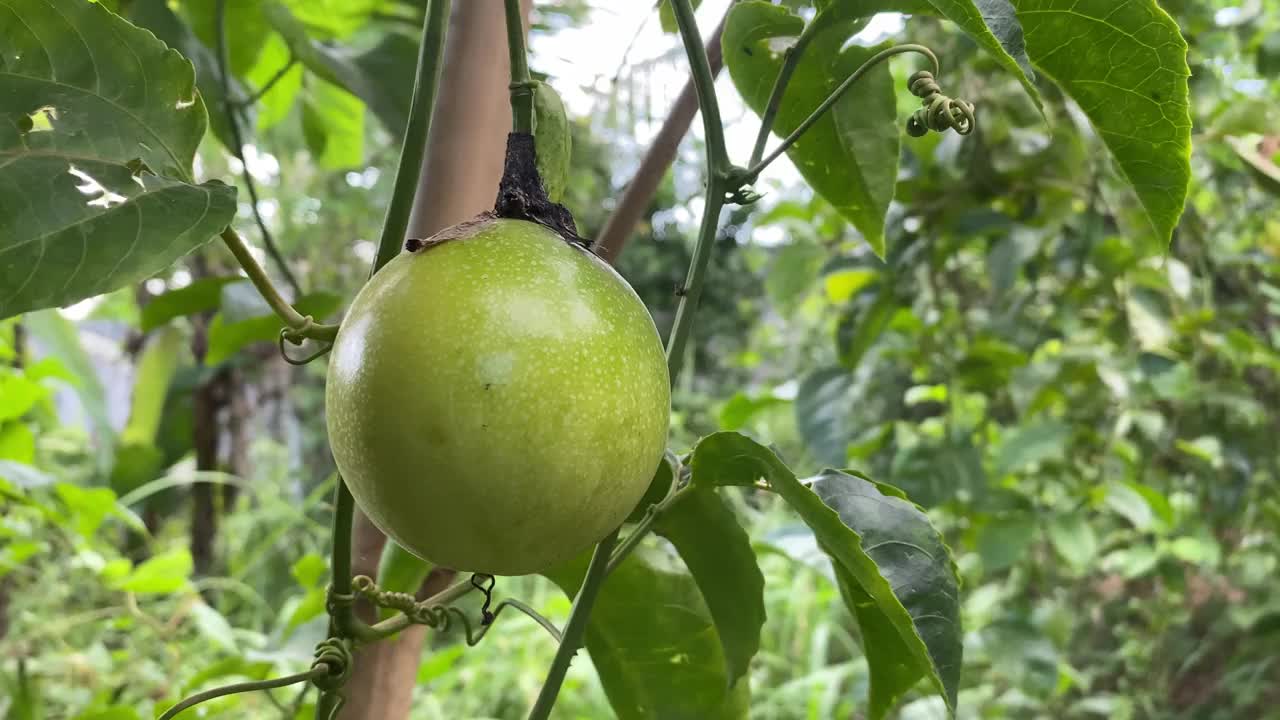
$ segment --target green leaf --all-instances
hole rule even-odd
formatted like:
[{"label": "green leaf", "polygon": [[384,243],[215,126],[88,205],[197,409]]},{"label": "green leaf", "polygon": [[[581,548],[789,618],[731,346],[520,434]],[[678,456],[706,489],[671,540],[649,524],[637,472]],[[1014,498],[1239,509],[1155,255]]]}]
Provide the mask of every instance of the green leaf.
[{"label": "green leaf", "polygon": [[245,282],[245,278],[237,276],[203,278],[196,280],[184,287],[163,293],[151,299],[141,310],[140,330],[145,334],[175,318],[218,309],[221,301],[222,288],[229,283]]},{"label": "green leaf", "polygon": [[123,443],[116,449],[115,460],[109,479],[109,485],[112,491],[122,497],[131,494],[139,488],[157,479],[164,466],[164,453],[149,442],[136,442],[134,443]]},{"label": "green leaf", "polygon": [[[0,460],[6,460],[28,465],[33,464],[35,459],[35,438],[34,434],[28,425],[22,422],[13,422],[0,425]],[[0,391],[4,386],[0,384]]]},{"label": "green leaf", "polygon": [[[711,614],[695,580],[670,551],[642,546],[630,555],[605,581],[589,619],[585,644],[618,720],[739,720],[747,718],[749,690],[746,677],[730,688],[723,647]],[[589,553],[545,574],[570,597],[576,594],[589,561]]]},{"label": "green leaf", "polygon": [[75,378],[74,386],[77,397],[84,409],[92,431],[96,465],[101,472],[106,473],[110,470],[115,443],[115,432],[107,412],[106,391],[97,373],[97,368],[85,349],[76,325],[55,310],[46,310],[27,314],[22,321],[33,339],[38,341],[50,357],[57,359]]},{"label": "green leaf", "polygon": [[761,477],[802,517],[840,573],[845,573],[846,596],[863,629],[865,651],[872,670],[871,718],[882,717],[920,677],[929,677],[954,715],[960,672],[962,651],[957,573],[948,548],[921,509],[902,498],[899,490],[830,469],[803,485],[772,451],[737,433],[716,433],[705,438],[696,446],[691,463],[694,485],[754,485]]},{"label": "green leaf", "polygon": [[841,318],[837,326],[836,337],[841,363],[852,371],[856,369],[868,351],[876,342],[888,327],[899,307],[899,302],[891,287],[882,287],[877,291],[863,293],[855,299],[848,310]]},{"label": "green leaf", "polygon": [[770,298],[782,313],[788,315],[795,311],[800,302],[816,281],[822,266],[828,255],[827,251],[818,244],[801,240],[783,246],[778,252],[765,280],[765,289]]},{"label": "green leaf", "polygon": [[45,396],[47,392],[46,388],[22,375],[0,370],[0,422],[20,418],[33,408],[38,401]]},{"label": "green leaf", "polygon": [[1006,69],[1015,75],[1038,108],[1043,109],[1041,97],[1034,83],[1035,75],[1030,63],[1023,29],[1009,0],[928,0],[940,15],[952,21],[968,34]]},{"label": "green leaf", "polygon": [[[210,324],[208,335],[208,350],[204,361],[207,366],[217,365],[232,357],[237,352],[252,343],[276,341],[283,324],[275,315],[264,315],[236,322],[228,322],[220,312]],[[320,292],[305,295],[294,305],[302,315],[310,315],[319,320],[333,313],[341,304],[341,298],[333,294]]]},{"label": "green leaf", "polygon": [[67,483],[58,483],[54,488],[56,494],[68,511],[74,527],[81,536],[88,538],[94,534],[106,518],[116,512],[116,495],[108,488],[84,488]]},{"label": "green leaf", "polygon": [[121,441],[127,443],[151,443],[155,441],[168,391],[185,347],[183,332],[171,326],[155,334],[147,343],[137,363],[129,421],[121,433]]},{"label": "green leaf", "polygon": [[540,81],[535,94],[535,135],[537,168],[545,189],[552,202],[560,202],[563,198],[568,183],[571,163],[571,134],[568,117],[561,98],[549,84]]},{"label": "green leaf", "polygon": [[1191,127],[1188,82],[1187,45],[1176,23],[1152,0],[1014,0],[1018,18],[1025,31],[1027,51],[1033,63],[1080,105],[1117,161],[1122,174],[1133,187],[1156,237],[1167,246],[1184,207],[1190,181]]},{"label": "green leaf", "polygon": [[[368,106],[393,136],[398,137],[403,133],[407,120],[417,54],[417,43],[403,36],[393,35],[385,37],[372,49],[359,56],[347,49],[317,42],[309,35],[307,26],[295,13],[304,14],[304,10],[318,10],[323,3],[306,0],[301,4],[293,1],[289,7],[277,2],[267,3],[263,8],[266,17],[288,46],[293,55],[316,77],[341,88]],[[328,11],[329,17],[338,17],[349,3],[342,3]],[[363,106],[359,114],[363,126]],[[313,13],[305,12],[309,20]]]},{"label": "green leaf", "polygon": [[191,617],[201,635],[217,648],[224,651],[233,653],[238,651],[238,644],[235,639],[232,627],[226,617],[215,609],[201,601],[192,605],[190,609]]},{"label": "green leaf", "polygon": [[114,584],[115,589],[138,594],[170,594],[186,588],[193,570],[193,562],[190,552],[184,548],[178,548],[151,558],[139,565],[129,574]]},{"label": "green leaf", "polygon": [[[678,26],[672,5],[670,0],[660,0],[659,5],[659,19],[662,30],[667,33],[678,33]],[[701,0],[692,0],[691,6],[696,10],[701,3]]]},{"label": "green leaf", "polygon": [[1099,546],[1095,531],[1082,514],[1071,514],[1054,518],[1048,526],[1048,535],[1050,542],[1060,557],[1078,571],[1086,570],[1097,558]]},{"label": "green leaf", "polygon": [[317,80],[312,82],[302,103],[304,136],[312,153],[323,168],[333,170],[355,167],[363,163],[364,105],[358,98],[332,83]]},{"label": "green leaf", "polygon": [[[261,0],[221,0],[225,8],[226,38],[230,72],[236,76],[243,76],[255,64],[271,30],[261,12]],[[208,48],[217,48],[217,5],[220,0],[186,0],[178,6],[192,33]]]},{"label": "green leaf", "polygon": [[730,684],[735,683],[747,673],[751,660],[759,649],[761,630],[765,621],[764,582],[749,536],[725,501],[714,490],[694,488],[664,512],[655,526],[655,532],[672,543],[692,575],[707,605],[723,648]]},{"label": "green leaf", "polygon": [[1045,461],[1063,458],[1072,433],[1072,428],[1064,423],[1057,421],[1043,421],[1028,425],[1019,426],[1007,431],[1002,438],[995,457],[994,467],[996,475],[1006,475]]},{"label": "green leaf", "polygon": [[1033,540],[1037,524],[1036,518],[1021,513],[992,518],[983,528],[978,543],[978,551],[983,560],[984,571],[992,573],[1007,569],[1019,561]]},{"label": "green leaf", "polygon": [[807,376],[798,389],[794,406],[797,428],[806,446],[820,462],[831,465],[845,465],[848,445],[856,433],[856,399],[853,373],[844,367],[830,367],[817,370]]},{"label": "green leaf", "polygon": [[[788,155],[806,181],[856,227],[879,256],[885,255],[884,218],[896,185],[900,132],[896,111],[896,96],[887,64],[880,64],[859,81],[788,150]],[[783,48],[796,42],[804,26],[802,19],[783,7],[759,0],[749,0],[732,6],[722,39],[726,68],[745,102],[758,114],[763,112],[783,63]],[[804,52],[789,83],[773,129],[780,137],[790,133],[852,72],[879,49],[844,45],[863,23],[860,19],[843,17],[838,21],[826,22]]]},{"label": "green leaf", "polygon": [[756,397],[749,396],[742,392],[737,392],[722,406],[718,414],[719,427],[724,430],[739,430],[759,413],[769,408],[786,404],[786,400],[770,394]]},{"label": "green leaf", "polygon": [[0,97],[5,97],[0,141],[0,317],[69,303],[136,282],[165,268],[224,228],[235,213],[235,190],[217,181],[193,185],[191,170],[195,151],[208,125],[190,63],[146,31],[133,26],[98,5],[77,0],[0,0],[0,37],[5,37],[5,51],[0,57]]},{"label": "green leaf", "polygon": [[[293,109],[296,97],[302,87],[304,67],[296,62],[257,101],[257,131],[262,132],[276,125],[287,117]],[[260,90],[291,62],[292,56],[283,38],[277,33],[272,33],[267,39],[256,63],[245,78]]]}]

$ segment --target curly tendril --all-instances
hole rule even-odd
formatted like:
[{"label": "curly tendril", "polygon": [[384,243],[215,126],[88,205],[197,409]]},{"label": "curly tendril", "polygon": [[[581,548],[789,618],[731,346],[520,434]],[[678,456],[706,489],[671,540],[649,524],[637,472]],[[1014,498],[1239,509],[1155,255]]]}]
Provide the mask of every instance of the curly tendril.
[{"label": "curly tendril", "polygon": [[[424,625],[443,632],[448,630],[455,622],[461,625],[468,645],[473,647],[480,642],[504,609],[511,607],[530,617],[559,642],[562,633],[548,620],[523,602],[513,599],[505,599],[489,610],[494,579],[491,575],[477,574],[471,577],[472,585],[483,592],[486,597],[479,629],[475,629],[466,614],[458,608],[429,601],[417,601],[412,594],[383,590],[368,576],[361,575],[352,578],[352,588],[354,595],[364,598],[377,607],[399,611],[413,624]],[[350,601],[351,596],[344,596],[336,601],[331,594],[330,603]]]},{"label": "curly tendril", "polygon": [[928,131],[943,132],[949,128],[964,136],[971,133],[975,125],[975,109],[973,104],[944,95],[933,74],[925,69],[915,73],[909,78],[908,85],[910,92],[917,97],[921,98],[923,107],[915,112],[908,121],[907,132],[913,137],[923,137]]}]

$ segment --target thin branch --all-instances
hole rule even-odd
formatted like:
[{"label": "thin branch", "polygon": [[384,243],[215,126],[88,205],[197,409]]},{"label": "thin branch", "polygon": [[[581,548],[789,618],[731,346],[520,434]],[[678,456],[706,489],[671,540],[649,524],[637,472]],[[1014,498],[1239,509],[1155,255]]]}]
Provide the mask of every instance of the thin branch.
[{"label": "thin branch", "polygon": [[298,62],[296,57],[291,54],[288,62],[282,67],[247,99],[233,102],[228,98],[227,103],[235,107],[240,108],[252,106],[262,99]]},{"label": "thin branch", "polygon": [[302,292],[300,284],[285,260],[268,229],[260,211],[257,190],[243,152],[244,143],[241,133],[236,109],[231,100],[230,87],[229,54],[226,29],[226,0],[215,0],[215,29],[217,49],[216,55],[223,96],[223,105],[234,146],[232,150],[234,155],[241,163],[243,179],[249,194],[253,213],[267,252],[294,293],[295,298],[301,296]]},{"label": "thin branch", "polygon": [[[609,263],[615,262],[656,192],[659,185],[674,161],[682,138],[686,135],[699,108],[695,83],[691,79],[686,82],[663,125],[597,238],[593,250]],[[713,78],[721,71],[723,64],[721,41],[725,23],[723,17],[705,45],[705,49]]]}]

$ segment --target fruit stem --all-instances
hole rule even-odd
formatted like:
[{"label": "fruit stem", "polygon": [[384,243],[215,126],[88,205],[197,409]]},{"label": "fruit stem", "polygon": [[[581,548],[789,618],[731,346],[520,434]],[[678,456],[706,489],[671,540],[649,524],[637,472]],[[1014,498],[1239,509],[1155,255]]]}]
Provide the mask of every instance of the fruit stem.
[{"label": "fruit stem", "polygon": [[529,720],[545,720],[549,717],[573,657],[582,645],[589,614],[602,585],[613,548],[618,538],[619,530],[614,530],[596,546],[585,575],[574,602],[558,648],[538,697],[529,715]]},{"label": "fruit stem", "polygon": [[371,275],[396,256],[402,249],[414,201],[426,145],[429,135],[433,108],[437,92],[451,4],[451,0],[430,0],[426,9],[408,122],[405,131],[391,199],[385,216],[383,229]]},{"label": "fruit stem", "polygon": [[534,95],[536,84],[531,77],[526,56],[523,14],[520,0],[505,0],[505,7],[507,38],[510,62],[511,82],[509,86],[511,107],[513,116],[513,133],[533,134],[534,130],[533,124],[534,112]]}]

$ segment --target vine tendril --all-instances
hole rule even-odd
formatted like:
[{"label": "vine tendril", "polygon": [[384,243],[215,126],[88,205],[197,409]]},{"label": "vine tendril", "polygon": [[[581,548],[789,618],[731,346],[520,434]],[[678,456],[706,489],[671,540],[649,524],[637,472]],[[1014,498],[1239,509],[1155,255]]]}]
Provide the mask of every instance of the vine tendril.
[{"label": "vine tendril", "polygon": [[921,98],[924,106],[908,120],[907,131],[913,137],[921,136],[930,130],[941,132],[951,128],[963,135],[971,132],[975,124],[974,105],[945,96],[934,78],[940,73],[940,64],[935,54],[927,47],[915,44],[904,44],[891,47],[876,53],[846,77],[808,117],[802,122],[770,153],[747,169],[731,168],[727,179],[728,187],[737,188],[726,193],[726,201],[742,204],[743,199],[751,203],[760,196],[745,187],[753,182],[765,168],[789,149],[860,79],[875,66],[896,55],[910,52],[926,56],[934,70],[918,72],[912,75],[909,84],[912,93]]},{"label": "vine tendril", "polygon": [[463,611],[455,607],[440,604],[431,600],[417,601],[412,594],[385,590],[379,587],[370,577],[362,575],[352,578],[352,588],[355,595],[366,599],[378,607],[399,611],[413,624],[424,625],[440,631],[446,631],[456,622],[462,626],[467,645],[474,646],[480,642],[504,609],[511,607],[530,617],[559,642],[562,633],[551,622],[525,603],[514,599],[505,599],[489,610],[494,579],[492,575],[474,574],[471,579],[472,586],[484,592],[486,596],[479,628],[474,628],[471,621]]},{"label": "vine tendril", "polygon": [[[333,347],[333,343],[326,343],[310,354],[303,357],[295,357],[290,354],[286,346],[286,341],[296,346],[301,345],[305,338],[296,331],[286,327],[281,329],[278,338],[279,353],[284,360],[291,365],[298,366],[305,365],[329,353]],[[312,319],[307,315],[308,320]]]},{"label": "vine tendril", "polygon": [[963,100],[953,99],[943,94],[932,72],[922,70],[915,73],[909,78],[908,85],[910,92],[917,97],[921,98],[923,107],[915,112],[908,121],[907,132],[913,137],[921,137],[929,131],[942,132],[951,128],[961,135],[967,135],[972,132],[976,122],[974,105]]}]

